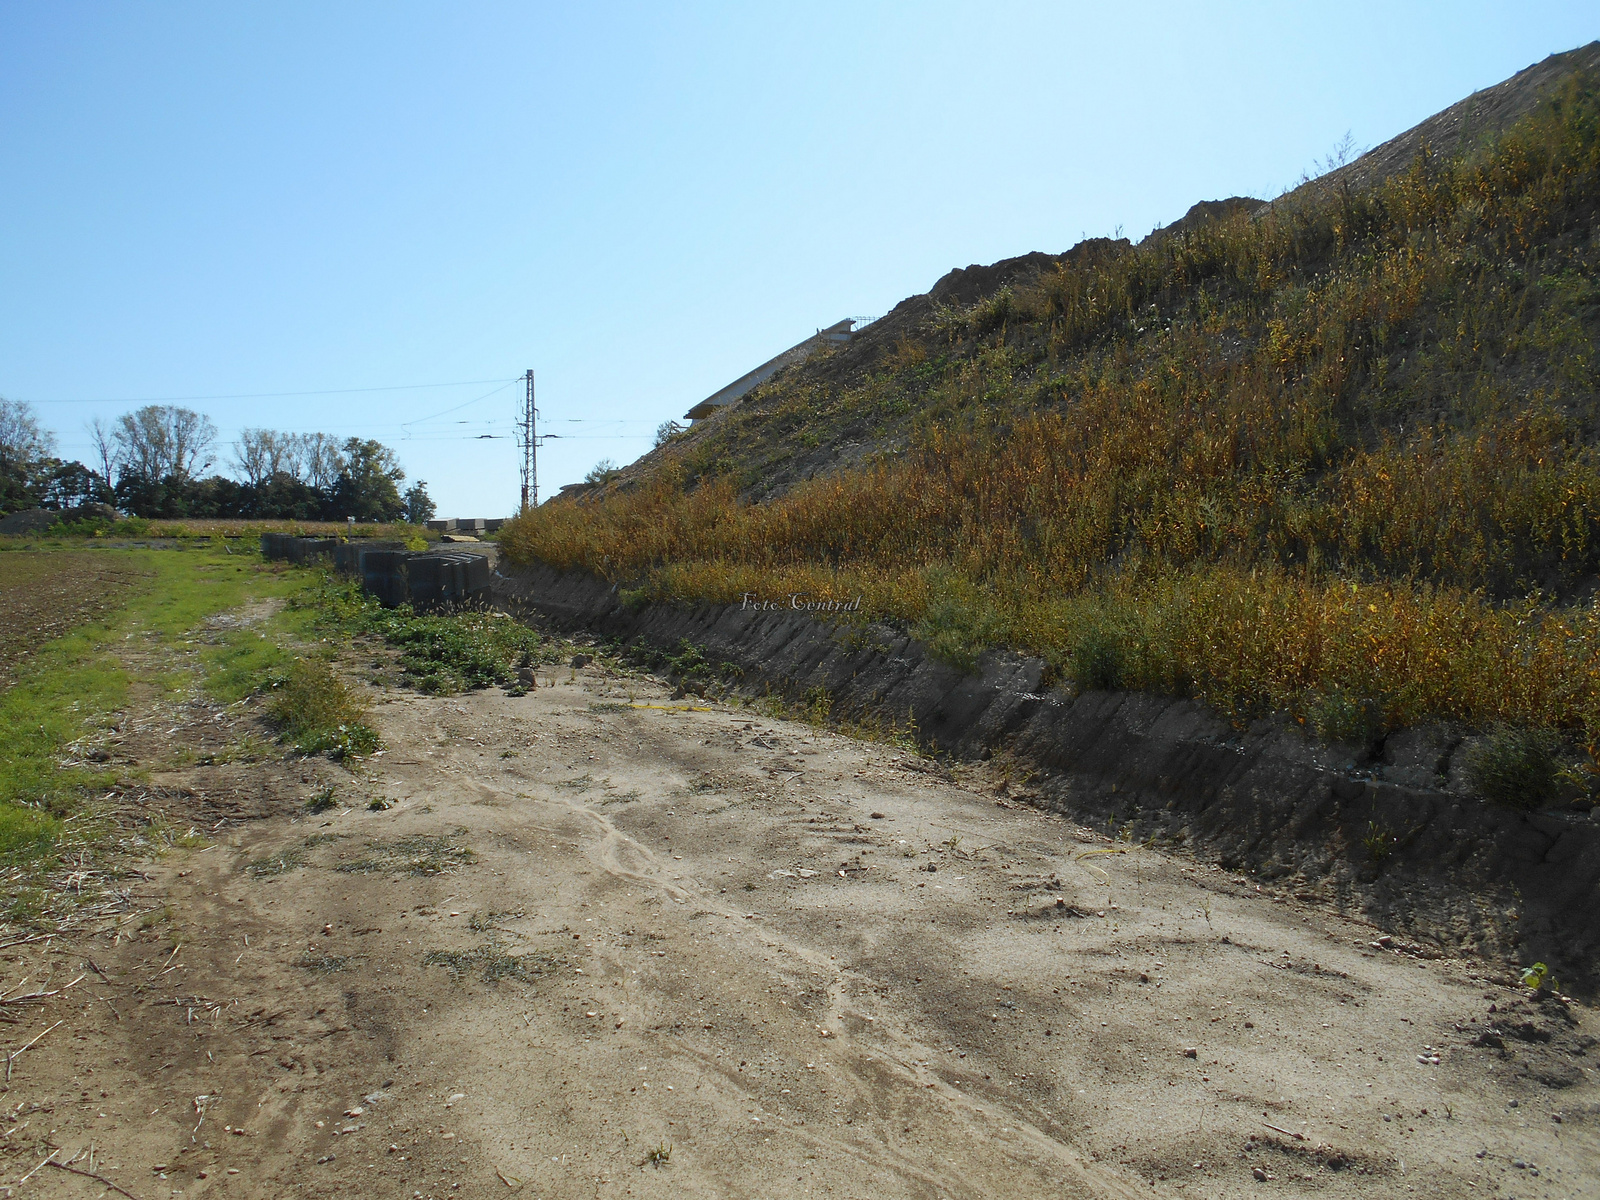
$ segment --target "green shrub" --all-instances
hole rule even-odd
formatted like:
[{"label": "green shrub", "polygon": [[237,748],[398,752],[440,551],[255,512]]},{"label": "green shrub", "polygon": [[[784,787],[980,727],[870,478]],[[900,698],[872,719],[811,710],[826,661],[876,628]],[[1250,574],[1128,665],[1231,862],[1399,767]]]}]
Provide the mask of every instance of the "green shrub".
[{"label": "green shrub", "polygon": [[1080,638],[1072,654],[1071,677],[1080,691],[1106,691],[1118,689],[1123,683],[1126,661],[1126,650],[1122,639],[1116,632],[1100,627],[1090,629]]},{"label": "green shrub", "polygon": [[1343,690],[1336,689],[1314,696],[1307,707],[1306,717],[1315,732],[1323,741],[1366,745],[1377,739],[1384,730],[1386,706],[1381,701],[1357,696]]},{"label": "green shrub", "polygon": [[968,314],[968,323],[973,334],[982,336],[1004,327],[1016,311],[1016,297],[1010,287],[1002,287],[996,292],[973,305]]},{"label": "green shrub", "polygon": [[695,679],[712,674],[712,665],[705,657],[701,649],[685,638],[679,641],[676,654],[662,655],[662,661],[671,675],[684,679]]},{"label": "green shrub", "polygon": [[293,664],[286,678],[274,687],[268,710],[291,742],[303,753],[369,754],[381,745],[376,732],[363,722],[368,708],[359,693],[338,676],[327,663],[317,660],[300,659]]},{"label": "green shrub", "polygon": [[1465,763],[1468,780],[1476,794],[1489,802],[1520,809],[1537,809],[1554,798],[1560,763],[1560,742],[1555,736],[1545,731],[1519,729],[1501,726],[1467,749]]},{"label": "green shrub", "polygon": [[975,673],[980,652],[1000,641],[1003,623],[990,598],[969,580],[942,566],[925,572],[927,603],[920,620],[912,626],[913,635],[924,643],[932,656],[966,673]]}]

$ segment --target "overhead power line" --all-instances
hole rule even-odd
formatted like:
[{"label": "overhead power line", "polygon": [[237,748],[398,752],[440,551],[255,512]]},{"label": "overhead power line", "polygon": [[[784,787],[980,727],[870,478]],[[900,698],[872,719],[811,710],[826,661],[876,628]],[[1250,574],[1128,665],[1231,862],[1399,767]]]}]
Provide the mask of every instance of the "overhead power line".
[{"label": "overhead power line", "polygon": [[34,402],[40,404],[134,404],[165,403],[217,400],[300,397],[431,389],[461,386],[473,386],[492,383],[503,384],[517,382],[520,377],[510,379],[478,380],[352,388],[266,393],[248,393],[135,398],[129,397],[40,400]]},{"label": "overhead power line", "polygon": [[508,380],[500,381],[481,381],[485,382],[499,382],[499,386],[484,394],[441,411],[426,416],[402,423],[402,428],[409,429],[413,426],[421,424],[463,409],[506,390],[510,385],[521,381],[523,377],[519,376]]}]

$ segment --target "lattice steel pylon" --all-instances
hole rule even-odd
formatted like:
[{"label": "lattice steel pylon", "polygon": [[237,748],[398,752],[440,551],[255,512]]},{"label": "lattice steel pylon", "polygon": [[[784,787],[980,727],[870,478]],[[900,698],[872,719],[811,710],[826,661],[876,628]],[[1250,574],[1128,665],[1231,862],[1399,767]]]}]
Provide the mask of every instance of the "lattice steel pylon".
[{"label": "lattice steel pylon", "polygon": [[521,501],[519,512],[527,511],[531,507],[538,507],[536,451],[537,442],[534,370],[530,367],[525,373],[526,390],[524,410],[521,418],[517,423],[517,439],[523,455],[521,467]]}]

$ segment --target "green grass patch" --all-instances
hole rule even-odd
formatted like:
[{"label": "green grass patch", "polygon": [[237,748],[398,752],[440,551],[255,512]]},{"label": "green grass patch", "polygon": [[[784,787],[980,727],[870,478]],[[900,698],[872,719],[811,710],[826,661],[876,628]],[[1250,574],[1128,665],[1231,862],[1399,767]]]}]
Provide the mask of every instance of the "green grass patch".
[{"label": "green grass patch", "polygon": [[[16,860],[46,853],[62,834],[61,819],[79,810],[85,797],[112,784],[117,776],[110,768],[60,765],[64,747],[103,726],[127,702],[130,679],[115,650],[131,638],[179,651],[186,636],[214,614],[243,605],[244,601],[293,586],[252,558],[214,553],[102,549],[128,581],[120,606],[45,644],[17,674],[16,682],[0,696],[0,860]],[[183,687],[193,676],[180,668],[146,680],[165,691]]]},{"label": "green grass patch", "polygon": [[417,613],[406,607],[387,610],[354,581],[325,576],[293,601],[296,610],[310,614],[312,627],[326,634],[375,636],[400,651],[400,661],[408,684],[424,692],[447,695],[494,685],[517,686],[517,668],[553,663],[562,656],[562,644],[500,613],[471,609],[450,613]]}]

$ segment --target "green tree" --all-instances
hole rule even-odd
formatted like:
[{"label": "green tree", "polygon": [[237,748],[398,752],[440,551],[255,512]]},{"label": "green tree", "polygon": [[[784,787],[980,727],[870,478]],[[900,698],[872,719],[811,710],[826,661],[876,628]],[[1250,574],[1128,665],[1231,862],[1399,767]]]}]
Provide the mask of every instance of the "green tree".
[{"label": "green tree", "polygon": [[54,438],[39,426],[31,405],[20,401],[11,401],[0,398],[0,514],[37,507],[52,470],[60,463],[50,458]]},{"label": "green tree", "polygon": [[360,522],[383,522],[399,520],[407,509],[397,487],[406,477],[393,452],[377,441],[352,437],[342,447],[339,473],[334,482],[330,516],[337,518],[354,516]]},{"label": "green tree", "polygon": [[426,481],[420,480],[405,492],[403,499],[405,510],[405,519],[410,523],[420,525],[433,518],[436,512],[436,505],[428,494]]}]

